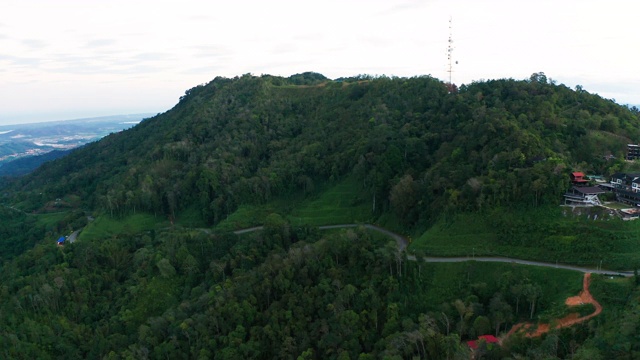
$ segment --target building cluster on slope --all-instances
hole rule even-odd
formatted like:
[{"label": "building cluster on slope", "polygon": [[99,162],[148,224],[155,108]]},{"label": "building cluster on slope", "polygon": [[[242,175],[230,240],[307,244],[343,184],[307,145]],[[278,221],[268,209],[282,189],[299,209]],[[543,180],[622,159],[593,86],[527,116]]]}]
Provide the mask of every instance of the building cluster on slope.
[{"label": "building cluster on slope", "polygon": [[587,177],[583,172],[574,172],[570,174],[572,186],[564,195],[564,204],[571,206],[601,206],[603,205],[598,196],[607,192],[613,193],[617,202],[629,205],[629,208],[619,210],[620,216],[624,219],[637,219],[640,215],[640,173],[617,173],[613,174],[608,182],[601,177]]},{"label": "building cluster on slope", "polygon": [[640,158],[640,145],[636,144],[628,144],[627,147],[627,154],[626,159],[629,160],[635,160]]},{"label": "building cluster on slope", "polygon": [[565,201],[565,205],[580,206],[596,206],[603,205],[597,195],[603,194],[605,191],[599,186],[590,186],[587,178],[583,172],[572,172],[570,175],[572,185],[568,192],[564,194]]},{"label": "building cluster on slope", "polygon": [[626,203],[636,207],[640,206],[640,173],[614,173],[611,178],[610,186],[616,195],[616,199],[620,202]]}]

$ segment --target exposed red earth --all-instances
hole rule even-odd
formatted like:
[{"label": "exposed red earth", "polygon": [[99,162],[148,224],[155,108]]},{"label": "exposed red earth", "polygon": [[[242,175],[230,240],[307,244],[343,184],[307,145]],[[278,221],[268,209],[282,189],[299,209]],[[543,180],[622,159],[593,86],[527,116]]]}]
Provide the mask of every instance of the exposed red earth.
[{"label": "exposed red earth", "polygon": [[584,322],[598,315],[602,312],[602,305],[594,299],[589,290],[589,286],[591,275],[591,273],[585,273],[583,280],[583,289],[579,295],[567,298],[564,303],[569,306],[577,306],[587,304],[593,304],[595,308],[594,312],[586,316],[580,317],[578,313],[572,313],[560,319],[555,320],[550,324],[534,324],[529,322],[525,322],[514,325],[507,335],[502,338],[503,341],[515,333],[523,332],[525,336],[531,338],[540,336],[548,332],[553,329],[558,329],[570,326]]}]

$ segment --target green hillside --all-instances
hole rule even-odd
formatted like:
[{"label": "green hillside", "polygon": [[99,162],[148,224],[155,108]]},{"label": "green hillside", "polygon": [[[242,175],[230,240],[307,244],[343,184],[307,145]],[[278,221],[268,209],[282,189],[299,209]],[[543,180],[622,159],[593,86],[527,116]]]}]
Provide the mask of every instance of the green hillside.
[{"label": "green hillside", "polygon": [[[553,321],[572,312],[562,300],[578,294],[582,286],[582,273],[559,269],[473,262],[436,264],[412,260],[411,254],[437,256],[506,256],[628,271],[640,267],[639,224],[608,217],[559,207],[573,170],[605,175],[639,168],[636,163],[623,161],[627,144],[640,140],[639,112],[578,88],[576,92],[537,73],[525,80],[502,79],[470,83],[451,93],[445,83],[428,76],[398,78],[362,76],[331,80],[315,72],[285,78],[266,75],[216,79],[187,91],[174,108],[46,164],[27,176],[0,182],[0,269],[0,358],[131,359],[375,359],[467,359],[471,353],[465,342],[484,334],[505,335],[512,326],[523,321]],[[640,323],[637,316],[638,277],[614,278],[593,275],[594,295],[606,310],[592,321],[534,339],[513,336],[503,347],[481,349],[476,358],[595,359],[633,358],[640,355]],[[376,224],[411,239],[407,251],[400,251],[394,239],[363,226],[319,231],[318,226],[338,224]],[[56,247],[56,238],[78,231],[75,243]],[[234,231],[258,226],[263,228],[237,236]],[[581,307],[578,312],[588,314],[592,307]]]},{"label": "green hillside", "polygon": [[[607,212],[600,209],[593,209],[587,214],[573,213],[570,207],[546,206],[538,208],[520,209],[497,208],[481,213],[470,213],[458,214],[439,221],[414,240],[408,251],[433,256],[502,256],[549,262],[557,262],[593,268],[601,267],[613,270],[631,270],[640,267],[640,244],[637,240],[640,236],[640,223],[624,221],[616,217],[610,217]],[[601,220],[597,221],[593,220],[593,214],[598,214]]]},{"label": "green hillside", "polygon": [[50,198],[61,198],[70,193],[79,195],[87,207],[120,216],[140,210],[172,218],[197,202],[204,221],[211,225],[220,222],[242,205],[262,205],[279,197],[313,193],[327,184],[351,177],[376,217],[393,210],[406,226],[431,223],[444,211],[459,212],[516,203],[531,205],[556,204],[568,183],[567,173],[574,169],[607,175],[625,165],[620,161],[604,161],[602,156],[612,154],[621,160],[627,143],[640,138],[637,113],[598,96],[557,85],[539,73],[527,81],[501,80],[473,83],[451,95],[444,84],[430,77],[402,78],[358,78],[332,82],[311,74],[302,86],[299,78],[246,75],[232,79],[220,78],[189,90],[173,110],[144,121],[129,131],[114,134],[60,160],[45,165],[34,174],[16,182],[10,189],[20,192],[26,211],[43,207],[42,192]]}]

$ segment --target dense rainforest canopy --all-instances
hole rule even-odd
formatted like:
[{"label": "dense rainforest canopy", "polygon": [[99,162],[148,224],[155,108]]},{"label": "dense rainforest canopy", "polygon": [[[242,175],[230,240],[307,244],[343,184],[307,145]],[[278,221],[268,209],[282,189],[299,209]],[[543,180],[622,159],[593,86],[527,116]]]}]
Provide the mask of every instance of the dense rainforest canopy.
[{"label": "dense rainforest canopy", "polygon": [[[455,88],[431,77],[397,78],[361,76],[331,80],[315,72],[285,77],[243,75],[232,79],[220,77],[187,91],[174,108],[39,167],[33,174],[1,182],[0,231],[2,238],[0,292],[0,356],[4,358],[205,359],[273,358],[294,359],[413,359],[468,359],[471,351],[465,342],[483,334],[504,335],[513,324],[532,319],[550,320],[567,314],[562,300],[580,291],[582,275],[572,271],[480,263],[438,264],[413,261],[389,238],[362,227],[322,232],[302,220],[295,224],[279,214],[256,215],[246,209],[271,204],[286,212],[304,201],[319,208],[327,189],[346,188],[358,194],[347,202],[366,214],[365,219],[390,223],[407,235],[431,228],[430,236],[454,231],[436,223],[446,216],[455,227],[457,214],[506,214],[502,209],[533,209],[555,218],[547,209],[559,204],[573,170],[606,175],[624,169],[626,145],[640,140],[639,112],[583,90],[556,84],[540,72],[525,80],[504,79],[476,82]],[[640,351],[637,279],[593,278],[593,295],[603,303],[605,311],[589,323],[534,339],[513,336],[500,347],[481,345],[476,358],[597,359],[637,356]],[[567,236],[574,223],[554,224],[545,246],[567,252],[607,245],[610,253],[623,251],[613,242],[631,243],[638,229],[612,234],[622,221],[611,221],[595,231],[591,221],[580,223],[580,234],[592,243]],[[535,242],[536,225],[515,211],[508,216],[494,216],[489,226],[508,230],[500,240],[511,250]],[[237,217],[252,218],[245,223],[265,228],[243,235],[232,233],[224,222]],[[77,242],[57,247],[51,239],[83,229]],[[186,217],[198,218],[191,227],[180,221]],[[638,257],[626,256],[624,265]]]}]

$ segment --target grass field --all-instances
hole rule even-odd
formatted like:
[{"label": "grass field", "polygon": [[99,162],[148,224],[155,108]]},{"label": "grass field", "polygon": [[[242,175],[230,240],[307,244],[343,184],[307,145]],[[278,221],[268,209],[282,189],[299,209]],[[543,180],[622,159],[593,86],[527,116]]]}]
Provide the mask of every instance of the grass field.
[{"label": "grass field", "polygon": [[192,206],[182,211],[177,215],[175,220],[175,224],[178,225],[189,228],[201,228],[206,227],[206,225],[202,218],[202,216],[198,205],[192,205]]},{"label": "grass field", "polygon": [[549,262],[558,262],[596,268],[602,262],[603,268],[629,270],[640,265],[640,222],[636,221],[627,222],[616,219],[594,221],[587,212],[576,215],[564,213],[556,207],[546,209],[534,210],[504,210],[486,214],[473,213],[461,214],[446,220],[441,220],[414,240],[408,250],[434,256],[504,256]]},{"label": "grass field", "polygon": [[47,228],[49,228],[53,227],[67,216],[68,212],[57,212],[53,213],[47,213],[32,215],[36,217],[38,223],[42,224],[43,225]]},{"label": "grass field", "polygon": [[625,204],[617,202],[608,202],[603,205],[609,208],[616,209],[627,209],[631,207],[629,204]]},{"label": "grass field", "polygon": [[267,205],[241,205],[237,210],[215,226],[214,229],[221,231],[231,231],[261,225],[264,223],[264,219],[270,214],[278,211],[279,209],[273,206]]},{"label": "grass field", "polygon": [[292,225],[300,225],[304,224],[313,225],[327,225],[366,222],[371,220],[371,200],[364,199],[359,183],[354,179],[350,178],[327,188],[315,197],[304,201],[289,214],[288,218]]},{"label": "grass field", "polygon": [[79,235],[78,241],[86,240],[107,239],[115,235],[122,234],[134,234],[149,230],[162,228],[170,225],[167,220],[148,214],[139,213],[120,219],[115,219],[107,215],[103,215],[98,217],[87,225]]},{"label": "grass field", "polygon": [[229,231],[261,225],[269,214],[277,213],[289,220],[293,226],[304,225],[310,225],[315,226],[337,224],[365,222],[369,221],[371,217],[371,211],[370,204],[364,200],[358,183],[353,179],[347,179],[335,184],[322,184],[316,192],[306,197],[299,195],[281,197],[262,205],[241,205],[237,210],[215,226],[214,230]]}]

